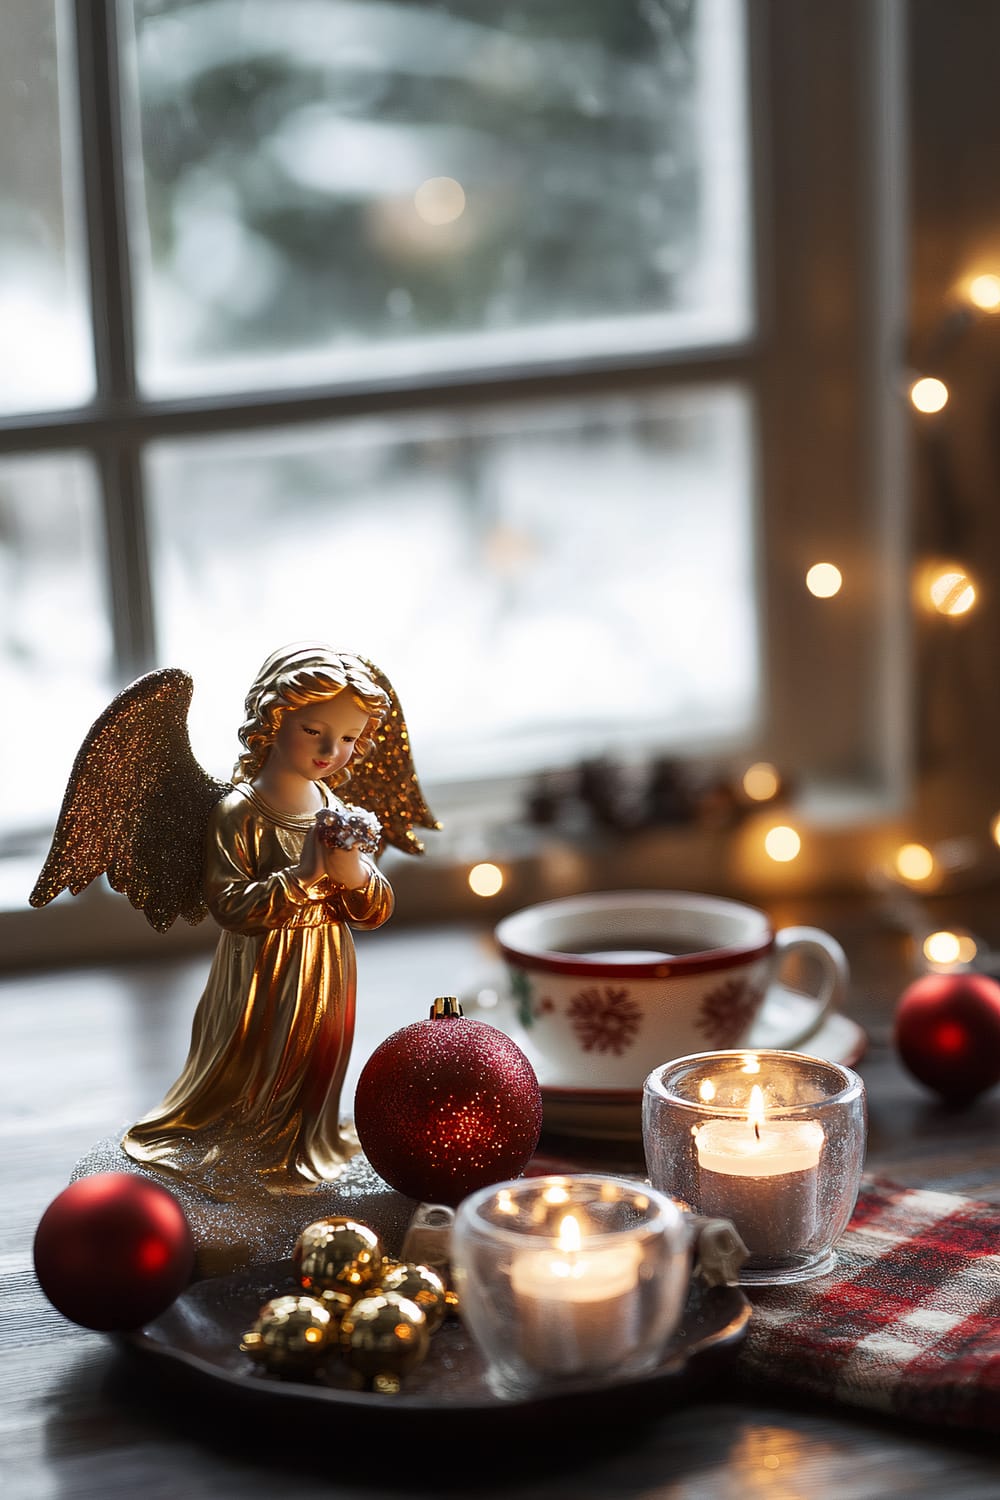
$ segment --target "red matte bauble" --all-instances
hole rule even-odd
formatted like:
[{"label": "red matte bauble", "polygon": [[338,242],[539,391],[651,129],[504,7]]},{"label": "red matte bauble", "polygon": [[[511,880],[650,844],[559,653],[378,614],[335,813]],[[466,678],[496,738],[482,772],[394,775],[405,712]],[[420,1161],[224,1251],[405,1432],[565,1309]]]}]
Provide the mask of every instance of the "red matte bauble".
[{"label": "red matte bauble", "polygon": [[89,1329],[105,1331],[136,1329],[166,1310],[191,1279],[196,1250],[190,1226],[177,1199],[160,1185],[133,1174],[106,1172],[76,1179],[49,1204],[36,1229],[33,1250],[36,1276],[46,1297],[67,1319]]},{"label": "red matte bauble", "polygon": [[360,1143],[372,1167],[391,1187],[420,1201],[455,1206],[474,1189],[520,1175],[537,1146],[542,1124],[542,1098],[537,1076],[525,1054],[506,1034],[489,1024],[459,1015],[440,1015],[407,1025],[387,1038],[371,1055],[360,1074],[354,1102],[354,1121]]},{"label": "red matte bauble", "polygon": [[894,1020],[894,1043],[899,1056],[914,1077],[950,1102],[969,1100],[1000,1082],[1000,983],[986,975],[968,972],[927,974],[910,985],[899,998]]}]

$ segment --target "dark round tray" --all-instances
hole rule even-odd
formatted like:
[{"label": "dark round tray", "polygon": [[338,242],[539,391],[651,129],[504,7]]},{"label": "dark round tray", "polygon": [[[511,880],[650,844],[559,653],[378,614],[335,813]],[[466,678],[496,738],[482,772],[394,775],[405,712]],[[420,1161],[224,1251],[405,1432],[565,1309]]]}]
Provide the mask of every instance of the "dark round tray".
[{"label": "dark round tray", "polygon": [[289,1261],[193,1282],[161,1316],[137,1331],[117,1336],[129,1350],[158,1365],[162,1374],[197,1397],[211,1387],[212,1396],[252,1408],[262,1404],[290,1417],[307,1416],[313,1422],[340,1413],[352,1423],[373,1415],[381,1422],[416,1418],[424,1428],[428,1422],[462,1419],[490,1422],[543,1415],[547,1421],[561,1413],[577,1417],[589,1406],[647,1415],[687,1398],[701,1383],[701,1377],[742,1339],[751,1314],[751,1305],[737,1286],[705,1287],[697,1277],[691,1281],[681,1321],[654,1370],[640,1377],[573,1383],[520,1399],[500,1399],[488,1387],[483,1359],[458,1316],[450,1315],[432,1338],[430,1351],[421,1366],[405,1376],[399,1393],[386,1395],[350,1387],[350,1373],[335,1366],[327,1383],[280,1378],[262,1371],[239,1347],[242,1335],[251,1327],[263,1303],[276,1296],[297,1290]]}]

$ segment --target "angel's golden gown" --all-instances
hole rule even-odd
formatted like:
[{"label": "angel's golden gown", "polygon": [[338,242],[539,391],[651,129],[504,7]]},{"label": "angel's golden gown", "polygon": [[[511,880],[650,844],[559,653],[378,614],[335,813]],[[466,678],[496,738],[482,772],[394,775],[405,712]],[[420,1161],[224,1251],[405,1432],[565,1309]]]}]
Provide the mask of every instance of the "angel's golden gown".
[{"label": "angel's golden gown", "polygon": [[272,1192],[305,1191],[333,1178],[357,1149],[356,1137],[340,1121],[340,1097],[354,1034],[356,987],[355,950],[350,928],[375,929],[390,917],[394,900],[390,884],[372,862],[369,883],[357,892],[334,889],[326,875],[308,889],[292,873],[313,817],[278,814],[247,783],[238,784],[216,804],[208,828],[204,889],[209,910],[223,930],[194,1020],[189,1054],[183,1071],[159,1106],[128,1130],[121,1143],[131,1158],[180,1175],[215,1196],[232,1199],[260,1187]]}]

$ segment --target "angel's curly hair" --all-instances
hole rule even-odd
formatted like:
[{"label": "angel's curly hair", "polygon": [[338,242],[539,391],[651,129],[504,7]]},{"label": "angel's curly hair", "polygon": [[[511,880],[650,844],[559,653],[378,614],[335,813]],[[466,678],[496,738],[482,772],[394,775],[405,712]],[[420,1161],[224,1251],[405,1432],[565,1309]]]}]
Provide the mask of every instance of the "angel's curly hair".
[{"label": "angel's curly hair", "polygon": [[[237,734],[246,751],[237,759],[232,778],[234,782],[249,781],[262,769],[285,712],[334,697],[346,689],[368,713],[368,720],[356,744],[356,755],[365,756],[373,749],[374,735],[391,707],[390,698],[374,677],[368,663],[354,654],[338,652],[320,642],[297,642],[273,652],[262,665],[244,700],[246,717]],[[350,780],[349,767],[342,767],[323,780],[332,790]]]}]

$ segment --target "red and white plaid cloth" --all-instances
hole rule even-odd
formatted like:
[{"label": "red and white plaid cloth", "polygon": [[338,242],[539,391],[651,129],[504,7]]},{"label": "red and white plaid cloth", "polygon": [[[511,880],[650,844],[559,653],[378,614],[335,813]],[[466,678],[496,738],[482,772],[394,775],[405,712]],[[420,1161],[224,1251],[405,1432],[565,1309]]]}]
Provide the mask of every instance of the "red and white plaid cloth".
[{"label": "red and white plaid cloth", "polygon": [[864,1182],[852,1221],[837,1246],[838,1264],[827,1276],[785,1288],[749,1289],[754,1311],[736,1360],[737,1375],[920,1421],[971,1429],[1000,1430],[1000,1208],[996,1204],[869,1178]]}]

